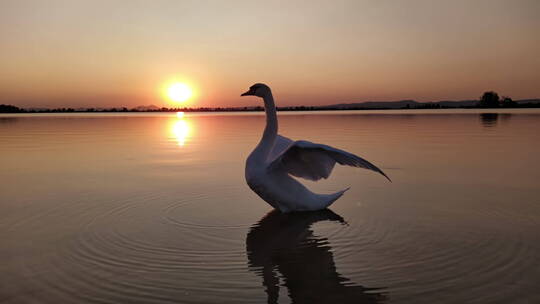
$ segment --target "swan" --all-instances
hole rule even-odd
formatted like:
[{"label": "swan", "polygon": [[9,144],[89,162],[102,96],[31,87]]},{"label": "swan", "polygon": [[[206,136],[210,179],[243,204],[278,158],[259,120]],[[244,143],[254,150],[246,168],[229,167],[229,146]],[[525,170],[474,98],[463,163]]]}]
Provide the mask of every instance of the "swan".
[{"label": "swan", "polygon": [[366,160],[353,154],[330,146],[302,140],[294,141],[278,134],[278,123],[275,104],[271,90],[266,84],[258,83],[251,86],[242,96],[255,96],[263,99],[266,116],[266,125],[261,140],[248,157],[246,161],[245,172],[246,181],[251,190],[274,208],[284,213],[296,211],[311,211],[325,209],[344,194],[349,188],[330,194],[318,194],[311,191],[292,176],[298,177],[314,181],[329,177],[336,162],[342,165],[365,168],[379,173],[390,180],[384,172]]}]

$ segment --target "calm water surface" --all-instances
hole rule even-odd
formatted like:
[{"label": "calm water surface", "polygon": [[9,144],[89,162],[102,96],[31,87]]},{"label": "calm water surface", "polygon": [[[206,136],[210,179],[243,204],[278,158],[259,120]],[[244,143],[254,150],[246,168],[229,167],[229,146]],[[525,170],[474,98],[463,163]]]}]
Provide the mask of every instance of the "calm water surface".
[{"label": "calm water surface", "polygon": [[274,212],[247,187],[244,180],[244,160],[260,138],[265,118],[259,113],[187,115],[181,119],[172,114],[138,114],[0,115],[0,303],[321,303],[540,303],[540,110],[512,110],[484,113],[475,110],[441,111],[379,111],[315,113],[280,113],[280,134],[327,144],[356,153],[378,165],[392,178],[393,184],[373,172],[339,166],[329,180],[306,184],[317,192],[333,192],[351,185],[352,189],[326,211],[285,215]]}]

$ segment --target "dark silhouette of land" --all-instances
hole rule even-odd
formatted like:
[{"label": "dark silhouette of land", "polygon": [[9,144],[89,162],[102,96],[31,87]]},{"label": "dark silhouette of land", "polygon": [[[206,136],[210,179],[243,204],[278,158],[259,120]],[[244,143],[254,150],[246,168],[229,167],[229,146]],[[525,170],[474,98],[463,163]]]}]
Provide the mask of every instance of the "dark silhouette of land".
[{"label": "dark silhouette of land", "polygon": [[[504,97],[500,98],[496,92],[491,91],[487,91],[477,100],[446,101],[428,102],[419,102],[412,100],[390,101],[372,101],[352,103],[345,103],[321,106],[295,106],[277,107],[277,111],[307,111],[350,110],[376,110],[399,109],[444,109],[461,108],[465,109],[484,108],[540,108],[540,99],[527,99],[514,101],[509,97]],[[146,112],[238,112],[245,111],[264,111],[263,106],[229,107],[178,107],[174,108],[158,107],[154,105],[144,106],[140,106],[133,108],[122,107],[102,108],[95,107],[83,108],[30,108],[26,109],[11,105],[0,104],[0,113],[60,113],[83,112]]]},{"label": "dark silhouette of land", "polygon": [[0,113],[19,113],[26,112],[25,110],[12,105],[8,105],[0,104]]}]

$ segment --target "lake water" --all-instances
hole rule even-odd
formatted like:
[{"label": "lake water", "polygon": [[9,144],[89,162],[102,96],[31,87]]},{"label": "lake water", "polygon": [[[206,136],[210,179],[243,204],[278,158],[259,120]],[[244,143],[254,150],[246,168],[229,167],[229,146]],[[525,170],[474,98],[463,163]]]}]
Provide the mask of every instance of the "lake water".
[{"label": "lake water", "polygon": [[393,184],[378,174],[358,168],[337,167],[329,180],[305,183],[316,192],[332,192],[351,186],[350,190],[327,211],[293,214],[278,214],[248,188],[244,180],[244,161],[260,137],[264,123],[263,113],[211,114],[188,113],[181,119],[173,113],[139,114],[41,114],[0,115],[0,303],[311,303],[540,303],[540,110],[445,110],[427,111],[403,111],[313,112],[279,113],[281,135],[323,143],[350,151],[376,164],[392,178]]}]

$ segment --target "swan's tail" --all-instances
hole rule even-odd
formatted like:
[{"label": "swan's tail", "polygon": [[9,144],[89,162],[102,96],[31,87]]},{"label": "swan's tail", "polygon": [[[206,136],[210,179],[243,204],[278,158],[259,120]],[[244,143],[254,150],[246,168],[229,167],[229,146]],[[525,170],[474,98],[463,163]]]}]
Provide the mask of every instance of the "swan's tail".
[{"label": "swan's tail", "polygon": [[350,187],[332,194],[324,195],[325,197],[325,201],[323,206],[322,207],[322,208],[326,208],[330,206],[330,205],[341,197],[344,193],[350,189]]}]

